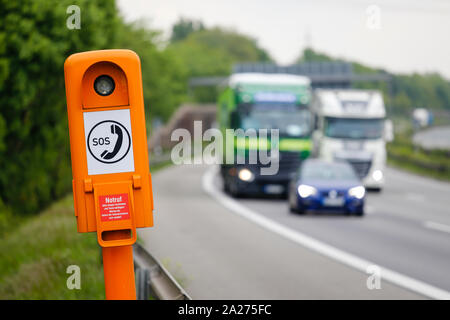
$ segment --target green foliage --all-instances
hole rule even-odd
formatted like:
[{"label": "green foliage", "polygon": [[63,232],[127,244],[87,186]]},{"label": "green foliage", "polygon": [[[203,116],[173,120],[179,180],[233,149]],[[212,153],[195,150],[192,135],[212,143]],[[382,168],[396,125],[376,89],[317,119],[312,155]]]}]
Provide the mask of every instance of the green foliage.
[{"label": "green foliage", "polygon": [[357,62],[352,62],[342,58],[338,58],[332,57],[324,53],[316,51],[311,48],[305,48],[303,52],[300,56],[296,61],[296,63],[313,62],[347,62],[352,64],[353,71],[357,74],[370,74],[384,72],[384,70],[375,68],[369,67]]},{"label": "green foliage", "polygon": [[389,164],[423,175],[430,176],[442,180],[450,181],[450,151],[446,150],[426,150],[413,144],[409,132],[396,136],[395,140],[391,143],[387,144],[388,160]]},{"label": "green foliage", "polygon": [[[179,63],[174,57],[159,50],[157,34],[146,30],[136,25],[126,25],[118,14],[114,0],[30,0],[18,1],[0,0],[0,169],[0,212],[10,210],[22,213],[35,212],[69,191],[71,186],[71,176],[67,116],[65,97],[63,65],[66,58],[73,53],[92,50],[119,48],[133,48],[141,57],[144,85],[144,98],[149,116],[158,116],[167,119],[178,104],[185,91],[185,75]],[[69,5],[78,5],[81,10],[81,29],[69,30],[65,23],[70,16],[66,11]]]},{"label": "green foliage", "polygon": [[[178,58],[186,69],[188,78],[202,76],[225,76],[230,74],[233,63],[243,62],[271,61],[269,54],[263,49],[259,47],[254,39],[236,32],[217,28],[192,31],[184,40],[172,42],[166,50]],[[217,88],[195,88],[192,92],[194,100],[201,102],[215,102],[217,95]]]},{"label": "green foliage", "polygon": [[198,31],[206,29],[201,21],[188,19],[182,17],[173,25],[172,30],[172,34],[170,40],[172,42],[174,42],[179,41],[184,39],[190,34],[193,32]]},{"label": "green foliage", "polygon": [[438,74],[434,73],[428,74],[415,74],[409,75],[396,75],[393,79],[393,94],[397,99],[397,96],[403,94],[401,101],[405,106],[408,105],[409,109],[421,107],[436,110],[445,109],[450,110],[450,82]]},{"label": "green foliage", "polygon": [[[0,237],[0,299],[104,299],[104,283],[100,252],[95,233],[81,234],[76,232],[76,221],[74,216],[72,196],[69,196],[55,204],[43,213],[37,217],[29,218],[14,230]],[[79,265],[81,273],[81,290],[69,290],[65,284],[70,274],[65,273],[69,265]]]},{"label": "green foliage", "polygon": [[[70,186],[70,174],[66,108],[65,103],[63,69],[64,60],[72,52],[105,48],[115,41],[115,31],[118,19],[113,1],[47,1],[43,0],[18,2],[5,0],[1,0],[0,38],[2,39],[0,49],[1,70],[0,75],[1,92],[0,97],[0,168],[0,195],[4,203],[25,212],[34,211],[66,192]],[[82,9],[82,28],[78,30],[69,30],[66,26],[66,8],[72,4],[78,4]]]},{"label": "green foliage", "polygon": [[124,25],[121,29],[119,35],[120,46],[134,51],[140,56],[143,82],[144,101],[146,108],[146,115],[149,119],[157,116],[164,120],[168,120],[173,112],[180,104],[186,93],[186,72],[179,60],[170,52],[161,52],[154,43],[159,44],[159,33],[154,31],[148,30],[138,23],[128,25]]},{"label": "green foliage", "polygon": [[[24,216],[14,215],[8,222],[7,229],[2,229],[5,225],[0,212],[0,300],[9,299],[104,299],[104,280],[101,259],[101,251],[97,241],[96,233],[77,233],[73,204],[73,197],[69,195],[51,205],[48,209],[36,216]],[[70,274],[65,273],[69,265],[76,265],[80,267],[81,275],[81,290],[69,290],[65,284]],[[151,165],[152,175],[166,167],[171,165],[170,160]]]},{"label": "green foliage", "polygon": [[[382,91],[390,113],[396,115],[409,115],[414,108],[428,108],[432,110],[450,110],[450,82],[438,74],[434,73],[428,74],[418,74],[414,73],[409,75],[399,75],[391,74],[392,80],[390,85],[384,82],[358,82],[353,85],[357,88],[366,89],[377,89]],[[296,62],[327,61],[344,61],[346,60],[331,57],[323,53],[317,52],[307,47],[300,58]],[[386,73],[383,69],[369,67],[357,62],[346,61],[352,63],[353,71],[357,74],[363,74]]]},{"label": "green foliage", "polygon": [[176,54],[187,68],[188,76],[201,76],[228,75],[231,71],[232,63],[238,62],[271,61],[268,53],[259,47],[254,39],[248,37],[232,31],[225,30],[218,28],[214,28],[190,33],[183,41],[179,41],[171,44],[168,49]]},{"label": "green foliage", "polygon": [[322,53],[315,51],[311,48],[305,48],[303,52],[300,56],[296,61],[296,63],[313,62],[329,62],[342,61],[341,59],[337,59],[329,56],[323,53]]}]

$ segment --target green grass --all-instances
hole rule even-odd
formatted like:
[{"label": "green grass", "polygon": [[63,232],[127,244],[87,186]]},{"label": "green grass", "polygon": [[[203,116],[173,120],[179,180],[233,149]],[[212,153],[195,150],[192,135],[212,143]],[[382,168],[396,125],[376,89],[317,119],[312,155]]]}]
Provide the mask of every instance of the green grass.
[{"label": "green grass", "polygon": [[[76,220],[74,214],[72,197],[71,195],[59,201],[37,216],[26,219],[12,232],[3,235],[0,244],[0,299],[104,299],[104,286],[100,252],[95,233],[79,234],[76,229]],[[66,283],[69,276],[66,272],[69,265],[79,265],[81,272],[81,290],[68,290]]]},{"label": "green grass", "polygon": [[446,181],[450,181],[450,151],[444,150],[425,150],[412,144],[410,137],[407,135],[397,135],[395,140],[387,145],[388,159],[388,163],[393,166],[407,170],[414,173]]},{"label": "green grass", "polygon": [[[0,299],[4,300],[27,299],[105,299],[103,271],[101,260],[101,251],[97,242],[96,233],[78,233],[76,227],[76,219],[74,215],[72,194],[70,194],[36,216],[26,216],[7,214],[2,214],[3,221],[1,221],[4,228],[0,234]],[[66,282],[71,275],[65,272],[70,265],[76,265],[80,267],[81,275],[81,289],[68,290]],[[154,173],[170,165],[170,161],[151,166],[151,172]]]}]

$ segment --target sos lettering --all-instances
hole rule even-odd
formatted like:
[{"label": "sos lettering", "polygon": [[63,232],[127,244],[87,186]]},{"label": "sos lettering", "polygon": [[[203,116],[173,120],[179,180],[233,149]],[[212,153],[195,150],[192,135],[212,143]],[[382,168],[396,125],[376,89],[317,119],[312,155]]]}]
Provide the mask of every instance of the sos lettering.
[{"label": "sos lettering", "polygon": [[93,138],[92,143],[93,141],[93,146],[102,145],[109,145],[110,143],[110,138],[108,137],[104,137],[106,138]]}]

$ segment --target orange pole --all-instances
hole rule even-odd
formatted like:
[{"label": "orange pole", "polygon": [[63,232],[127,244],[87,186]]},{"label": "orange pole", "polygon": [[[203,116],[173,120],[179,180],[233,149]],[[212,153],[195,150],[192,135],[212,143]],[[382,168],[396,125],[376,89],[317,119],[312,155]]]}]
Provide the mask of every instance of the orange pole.
[{"label": "orange pole", "polygon": [[[110,247],[103,247],[102,250],[106,300],[136,300],[135,278],[132,245],[126,245],[128,246]],[[118,239],[116,238],[121,236],[113,233],[108,235],[109,240]]]}]

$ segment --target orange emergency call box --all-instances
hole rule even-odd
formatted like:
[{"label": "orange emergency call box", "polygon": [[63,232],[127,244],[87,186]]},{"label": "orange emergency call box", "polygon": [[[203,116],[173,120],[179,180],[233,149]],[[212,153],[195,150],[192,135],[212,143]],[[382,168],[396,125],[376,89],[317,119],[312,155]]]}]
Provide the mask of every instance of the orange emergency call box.
[{"label": "orange emergency call box", "polygon": [[101,50],[74,54],[68,57],[64,66],[72,166],[74,203],[78,232],[97,232],[98,243],[103,247],[130,245],[136,241],[136,228],[149,227],[153,226],[153,203],[151,177],[149,167],[140,61],[136,53],[130,50]]}]

